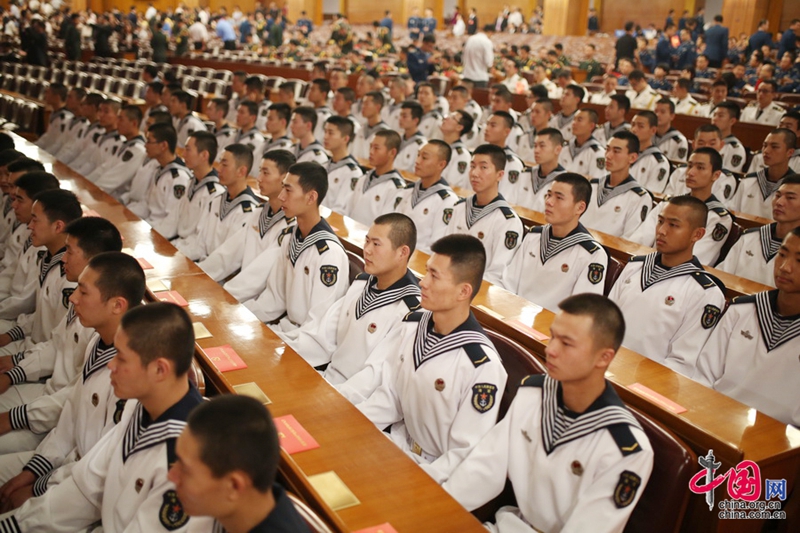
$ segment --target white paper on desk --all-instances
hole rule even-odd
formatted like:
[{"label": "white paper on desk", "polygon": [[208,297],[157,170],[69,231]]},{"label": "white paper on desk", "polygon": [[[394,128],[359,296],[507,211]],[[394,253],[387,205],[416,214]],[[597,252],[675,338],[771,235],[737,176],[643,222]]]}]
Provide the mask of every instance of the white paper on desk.
[{"label": "white paper on desk", "polygon": [[206,338],[210,338],[213,336],[202,322],[194,322],[193,325],[195,340],[198,340]]},{"label": "white paper on desk", "polygon": [[123,253],[135,257],[135,253],[133,249],[131,248],[122,248],[121,251]]},{"label": "white paper on desk", "polygon": [[170,289],[169,280],[151,279],[146,282],[147,288],[152,292],[168,291]]}]

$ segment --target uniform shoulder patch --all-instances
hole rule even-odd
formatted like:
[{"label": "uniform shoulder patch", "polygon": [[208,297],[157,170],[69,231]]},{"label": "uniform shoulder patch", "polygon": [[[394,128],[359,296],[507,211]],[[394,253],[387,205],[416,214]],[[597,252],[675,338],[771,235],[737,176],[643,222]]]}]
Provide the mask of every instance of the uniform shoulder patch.
[{"label": "uniform shoulder patch", "polygon": [[423,140],[418,138],[418,139],[415,140],[415,141],[418,145],[423,146],[421,145],[425,142]]},{"label": "uniform shoulder patch", "polygon": [[323,284],[327,287],[331,287],[335,285],[338,279],[338,273],[339,271],[338,267],[331,265],[324,265],[320,267],[320,279]]},{"label": "uniform shoulder patch", "polygon": [[173,193],[175,198],[180,200],[185,194],[186,192],[186,187],[183,185],[174,185],[173,189]]},{"label": "uniform shoulder patch", "polygon": [[253,211],[253,203],[249,202],[243,202],[239,205],[241,205],[243,212],[248,213]]},{"label": "uniform shoulder patch", "polygon": [[529,231],[529,233],[536,234],[542,234],[543,232],[544,226],[532,226]]},{"label": "uniform shoulder patch", "polygon": [[633,433],[630,426],[627,424],[616,424],[608,427],[608,430],[618,447],[623,456],[627,456],[638,452],[642,450]]},{"label": "uniform shoulder patch", "polygon": [[498,209],[502,212],[506,219],[510,219],[515,218],[515,212],[510,207],[504,206],[502,206]]},{"label": "uniform shoulder patch", "polygon": [[728,229],[721,223],[717,223],[714,228],[712,232],[712,239],[718,242],[722,241],[728,234]]},{"label": "uniform shoulder patch", "polygon": [[410,311],[414,311],[420,308],[421,303],[419,297],[415,295],[408,295],[403,298],[403,301],[406,305]]},{"label": "uniform shoulder patch", "polygon": [[634,256],[630,258],[629,262],[641,262],[645,260],[646,256],[642,255],[640,256]]},{"label": "uniform shoulder patch", "polygon": [[62,289],[62,300],[61,302],[63,306],[67,309],[69,308],[69,299],[74,292],[76,288],[66,288]]},{"label": "uniform shoulder patch", "polygon": [[393,181],[397,189],[405,189],[408,184],[404,179],[398,178],[393,178]]},{"label": "uniform shoulder patch", "polygon": [[452,218],[453,213],[453,209],[451,208],[445,208],[443,211],[443,215],[442,220],[444,224],[449,225],[449,223]]},{"label": "uniform shoulder patch", "polygon": [[288,226],[281,231],[278,237],[278,245],[280,246],[282,243],[283,239],[293,231],[294,227],[295,226]]},{"label": "uniform shoulder patch", "polygon": [[450,192],[444,189],[441,189],[437,191],[437,194],[443,199],[445,199],[449,197],[450,196]]},{"label": "uniform shoulder patch", "polygon": [[370,274],[365,273],[367,272],[362,272],[355,277],[355,280],[364,281],[368,281],[370,277]]},{"label": "uniform shoulder patch", "polygon": [[724,292],[725,288],[724,284],[719,279],[705,271],[701,272],[693,272],[693,277],[705,290],[710,289],[716,286],[717,287]]},{"label": "uniform shoulder patch", "polygon": [[637,473],[626,470],[621,473],[618,482],[614,490],[613,499],[617,508],[624,508],[630,505],[634,500],[637,492],[641,484],[641,478]]},{"label": "uniform shoulder patch", "polygon": [[161,507],[159,511],[159,521],[164,528],[169,531],[173,531],[181,528],[188,522],[189,517],[184,510],[175,490],[169,490],[164,493]]},{"label": "uniform shoulder patch", "polygon": [[132,159],[133,155],[132,152],[128,151],[125,151],[122,156],[122,160],[123,162],[127,162]]},{"label": "uniform shoulder patch", "polygon": [[634,187],[630,189],[630,190],[634,192],[640,196],[644,196],[648,194],[647,190],[641,187]]},{"label": "uniform shoulder patch", "polygon": [[661,162],[666,161],[666,159],[662,153],[658,152],[654,152],[653,155],[657,162],[658,160],[659,164]]},{"label": "uniform shoulder patch", "polygon": [[424,315],[424,311],[412,311],[405,315],[402,322],[420,322]]},{"label": "uniform shoulder patch", "polygon": [[597,251],[603,247],[600,244],[594,241],[583,241],[579,243],[585,250],[591,254],[595,253]]},{"label": "uniform shoulder patch", "polygon": [[489,357],[486,353],[483,348],[484,345],[480,343],[471,343],[461,346],[476,368],[490,361]]},{"label": "uniform shoulder patch", "polygon": [[596,285],[602,281],[604,276],[605,266],[599,263],[591,263],[588,267],[588,278],[591,283]]},{"label": "uniform shoulder patch", "polygon": [[533,374],[529,375],[522,379],[519,386],[521,387],[525,386],[538,387],[540,388],[543,387],[545,379],[545,374]]},{"label": "uniform shoulder patch", "polygon": [[355,171],[358,167],[356,164],[352,163],[347,163],[346,166],[351,170]]},{"label": "uniform shoulder patch", "polygon": [[214,193],[216,190],[216,183],[214,182],[210,182],[206,183],[207,192],[210,194]]},{"label": "uniform shoulder patch", "polygon": [[741,295],[736,297],[731,300],[731,305],[755,303],[756,299],[755,295]]},{"label": "uniform shoulder patch", "polygon": [[512,250],[517,246],[519,239],[519,233],[515,231],[507,231],[505,237],[504,243],[507,249]]},{"label": "uniform shoulder patch", "polygon": [[315,243],[315,247],[317,248],[319,254],[321,255],[330,248],[329,247],[327,240],[320,240]]},{"label": "uniform shoulder patch", "polygon": [[485,413],[489,411],[494,407],[496,398],[497,386],[489,383],[477,383],[472,388],[472,404],[476,411],[480,413]]},{"label": "uniform shoulder patch", "polygon": [[709,304],[704,307],[704,309],[701,318],[701,324],[704,329],[710,329],[714,327],[718,321],[721,315],[721,309],[715,305]]},{"label": "uniform shoulder patch", "polygon": [[600,150],[600,146],[597,144],[592,144],[591,147],[594,152],[599,152]]}]

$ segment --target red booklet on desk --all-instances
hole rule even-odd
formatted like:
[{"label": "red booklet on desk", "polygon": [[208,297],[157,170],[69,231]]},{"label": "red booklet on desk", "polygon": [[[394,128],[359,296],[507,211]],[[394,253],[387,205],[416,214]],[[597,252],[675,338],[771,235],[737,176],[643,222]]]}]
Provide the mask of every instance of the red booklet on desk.
[{"label": "red booklet on desk", "polygon": [[209,348],[203,348],[204,353],[220,372],[224,372],[248,368],[246,364],[229,344],[217,347]]},{"label": "red booklet on desk", "polygon": [[161,301],[173,303],[179,306],[183,307],[188,306],[188,302],[176,291],[161,291],[154,295]]},{"label": "red booklet on desk", "polygon": [[315,440],[299,423],[292,414],[274,418],[275,425],[278,431],[280,441],[280,445],[287,453],[292,454],[317,448],[320,446]]}]

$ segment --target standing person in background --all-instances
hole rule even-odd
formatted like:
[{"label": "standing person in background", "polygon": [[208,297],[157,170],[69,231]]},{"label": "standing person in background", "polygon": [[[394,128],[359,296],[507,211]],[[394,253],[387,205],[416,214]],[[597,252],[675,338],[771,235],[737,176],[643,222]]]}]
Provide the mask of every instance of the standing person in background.
[{"label": "standing person in background", "polygon": [[223,41],[225,50],[236,50],[236,35],[232,25],[224,13],[217,19],[216,30],[217,36]]},{"label": "standing person in background", "polygon": [[596,9],[592,8],[589,10],[588,25],[588,35],[592,36],[600,31],[599,22],[599,18],[598,18]]},{"label": "standing person in background", "polygon": [[727,27],[722,26],[723,18],[720,14],[714,17],[714,22],[705,33],[706,46],[704,55],[708,58],[709,67],[714,68],[721,68],[723,60],[727,57],[728,51],[729,31]]},{"label": "standing person in background", "polygon": [[81,55],[81,39],[80,32],[78,28],[81,22],[81,15],[77,13],[73,13],[65,22],[63,26],[64,36],[64,46],[67,60],[75,61],[80,59]]},{"label": "standing person in background", "polygon": [[637,42],[633,34],[634,24],[631,20],[625,23],[625,34],[618,39],[615,45],[616,57],[616,64],[618,65],[620,59],[629,59],[632,63],[637,47]]},{"label": "standing person in background", "polygon": [[153,53],[152,58],[155,63],[165,63],[167,60],[168,44],[168,40],[163,30],[163,25],[159,24],[155,24],[152,30],[151,46]]},{"label": "standing person in background", "polygon": [[462,75],[464,79],[472,82],[475,88],[483,88],[487,87],[489,78],[489,70],[493,64],[494,60],[494,54],[492,42],[484,32],[481,31],[470,36],[465,42],[462,55],[462,62],[464,69]]},{"label": "standing person in background", "polygon": [[467,34],[471,36],[476,34],[478,27],[478,19],[475,7],[470,9],[470,13],[466,24],[467,30]]},{"label": "standing person in background", "polygon": [[110,45],[109,40],[114,30],[114,29],[108,22],[106,15],[101,15],[97,18],[97,22],[93,26],[93,34],[95,46],[95,55],[101,57],[110,57],[112,53],[111,45]]}]

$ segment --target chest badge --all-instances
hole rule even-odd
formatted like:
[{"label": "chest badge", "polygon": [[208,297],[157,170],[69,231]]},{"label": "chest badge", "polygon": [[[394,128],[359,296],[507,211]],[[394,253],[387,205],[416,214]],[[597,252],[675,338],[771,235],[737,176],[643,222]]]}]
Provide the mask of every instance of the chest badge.
[{"label": "chest badge", "polygon": [[135,485],[135,489],[137,493],[140,493],[141,489],[142,489],[144,484],[144,480],[141,478],[140,478],[136,480]]},{"label": "chest badge", "polygon": [[373,323],[370,323],[368,327],[368,331],[370,334],[374,333],[377,329],[377,324]]},{"label": "chest badge", "polygon": [[94,393],[91,399],[92,405],[96,407],[98,405],[99,401],[99,397],[97,393]]},{"label": "chest badge", "polygon": [[576,460],[571,463],[571,470],[574,475],[579,476],[583,475],[584,471],[584,469],[582,465],[579,461]]},{"label": "chest badge", "polygon": [[674,297],[670,296],[667,296],[665,299],[665,304],[669,306],[670,306],[674,305],[675,301]]},{"label": "chest badge", "polygon": [[445,383],[443,379],[439,378],[435,380],[434,387],[437,391],[442,392],[445,388]]},{"label": "chest badge", "polygon": [[752,340],[753,338],[752,334],[748,331],[750,330],[741,330],[740,332],[742,336],[746,338],[748,340]]},{"label": "chest badge", "polygon": [[561,265],[561,271],[565,273],[567,273],[569,270],[569,265],[565,263]]}]

